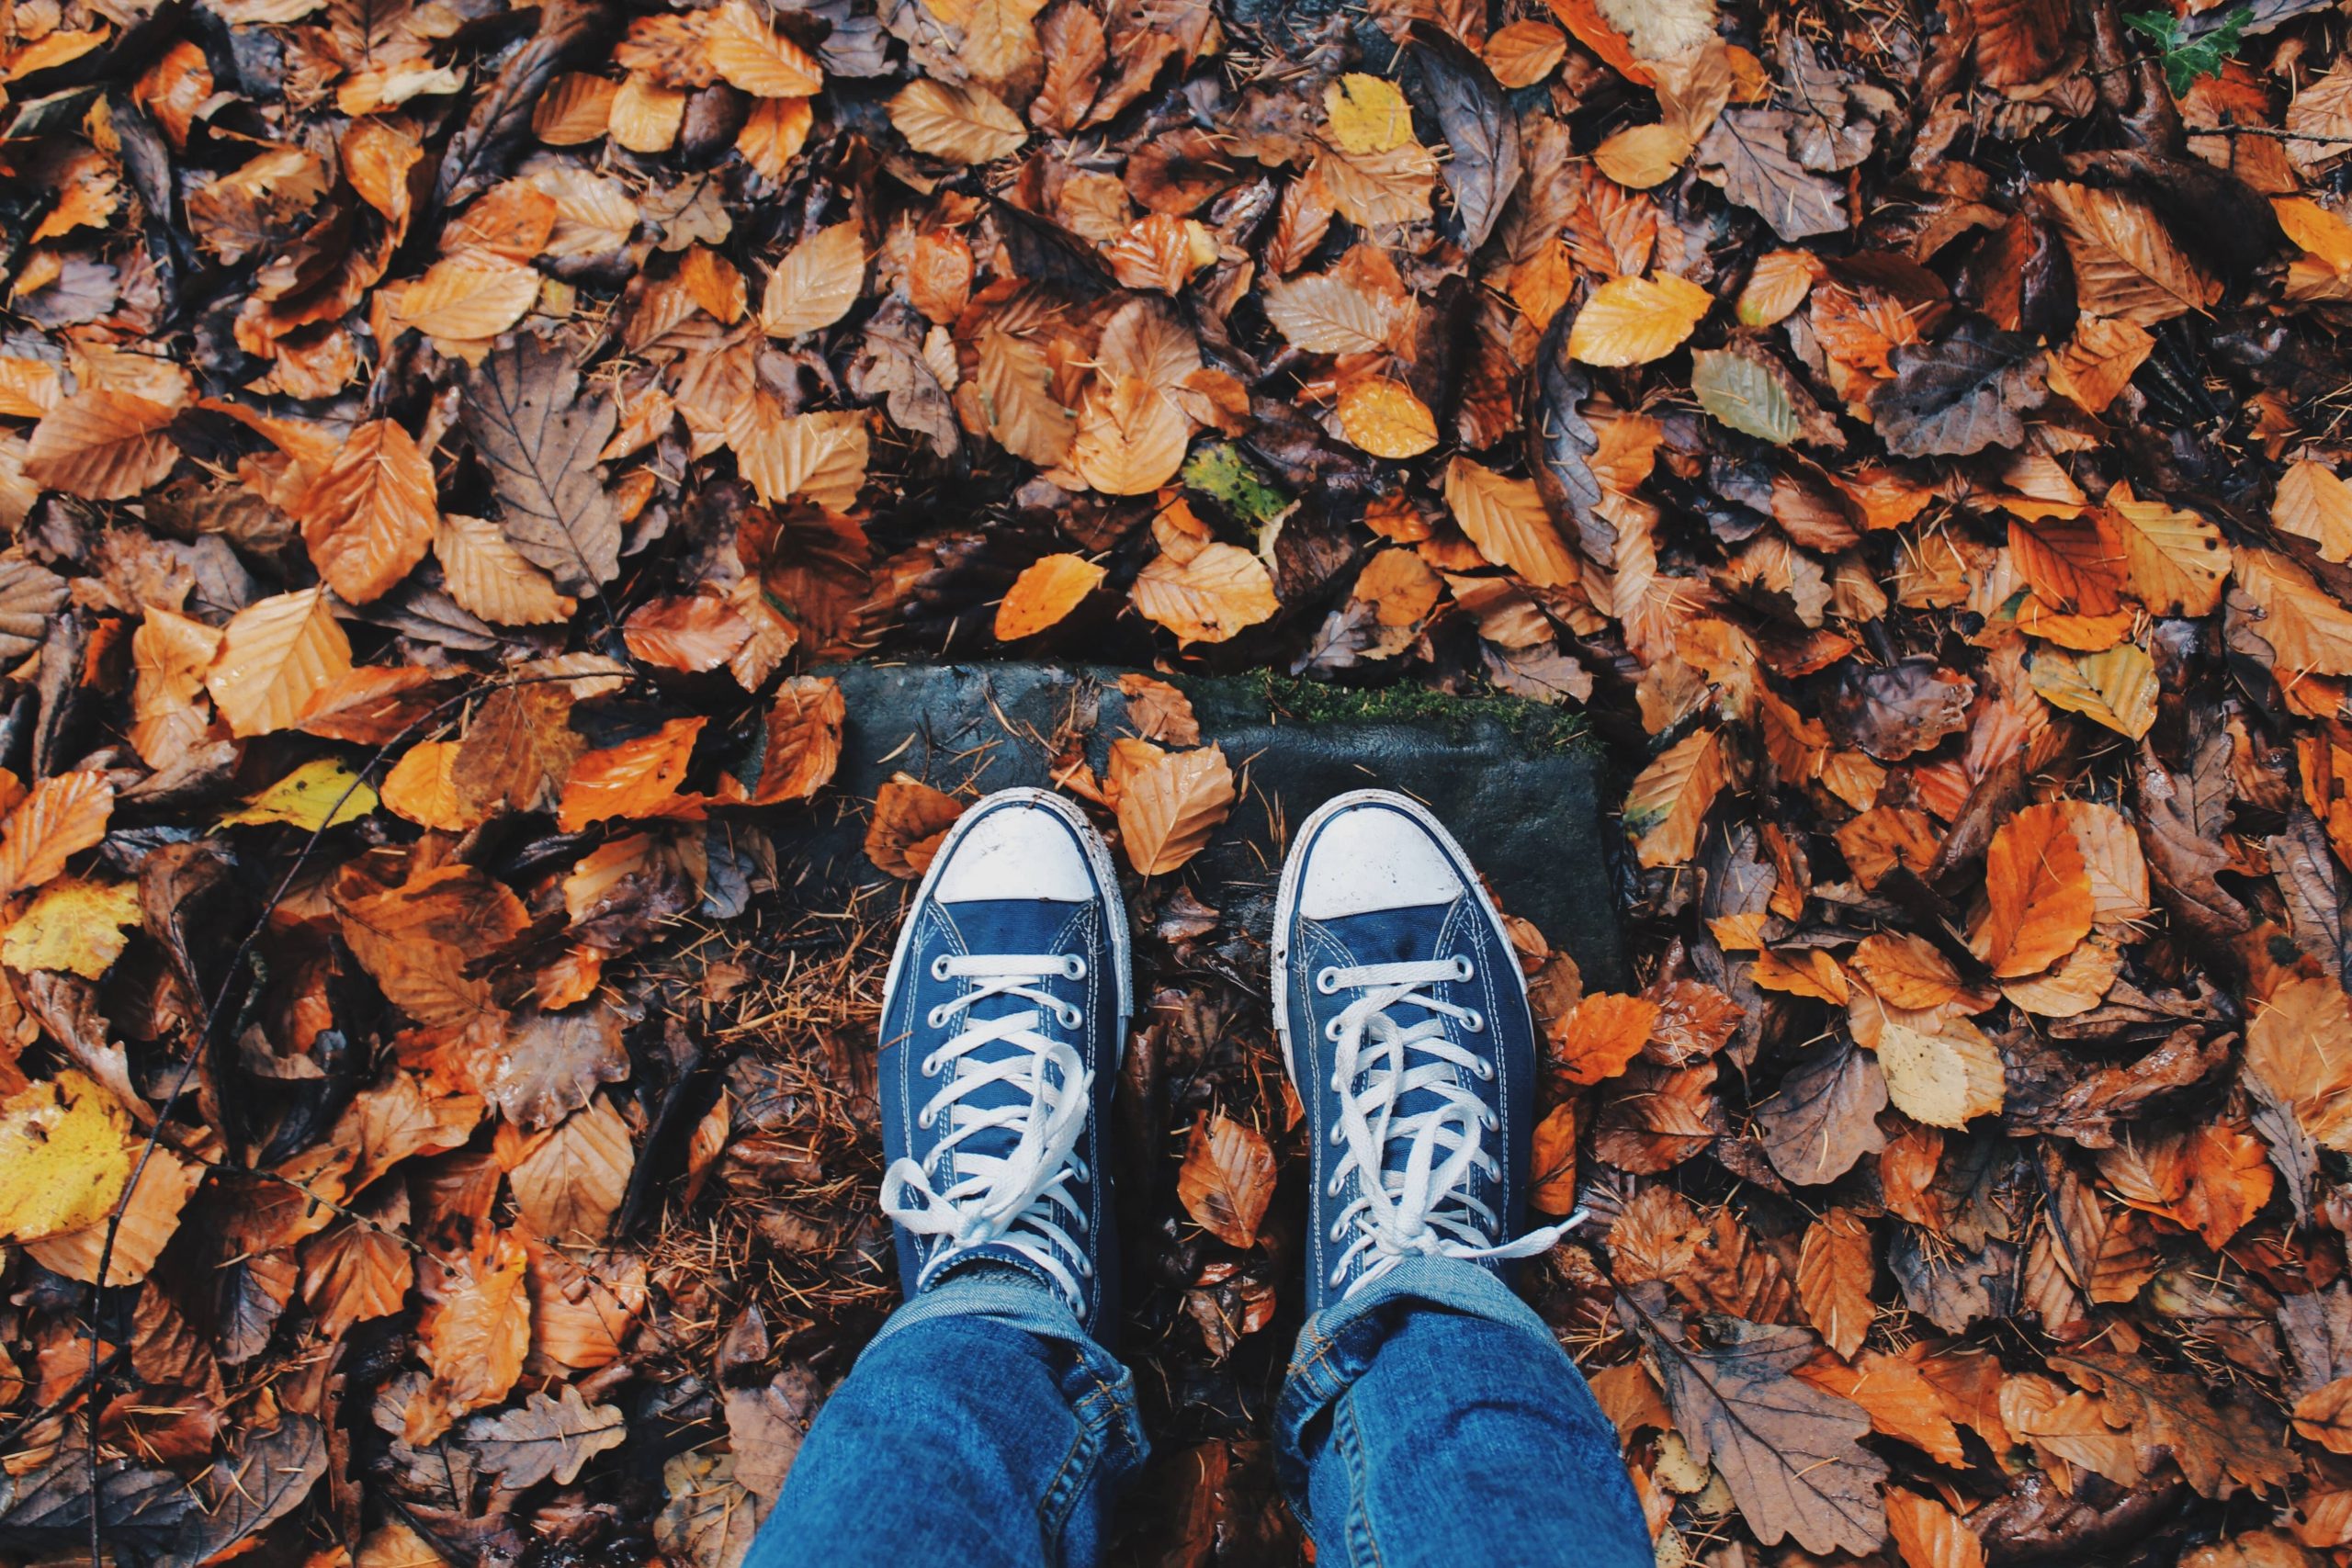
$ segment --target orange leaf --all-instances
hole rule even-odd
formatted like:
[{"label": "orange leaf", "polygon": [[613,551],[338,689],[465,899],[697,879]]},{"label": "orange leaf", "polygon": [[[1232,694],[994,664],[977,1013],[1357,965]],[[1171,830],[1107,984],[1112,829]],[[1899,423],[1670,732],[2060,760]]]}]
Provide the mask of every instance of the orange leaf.
[{"label": "orange leaf", "polygon": [[1424,403],[1401,383],[1381,377],[1351,382],[1340,394],[1337,410],[1341,428],[1350,443],[1375,457],[1398,460],[1423,453],[1437,446],[1438,431],[1434,416]]},{"label": "orange leaf", "polygon": [[1060,553],[1041,558],[1023,570],[997,608],[994,629],[999,640],[1011,641],[1047,629],[1066,618],[1104,579],[1106,569],[1073,553]]},{"label": "orange leaf", "polygon": [[1889,1488],[1885,1499],[1889,1526],[1906,1568],[1984,1568],[1984,1555],[1982,1542],[1964,1521],[1939,1502],[1905,1488]]},{"label": "orange leaf", "polygon": [[1530,1167],[1533,1180],[1530,1201],[1537,1212],[1554,1216],[1570,1214],[1576,1208],[1577,1120],[1576,1100],[1564,1100],[1537,1123],[1533,1133]]},{"label": "orange leaf", "polygon": [[433,471],[408,432],[390,420],[374,420],[357,426],[330,464],[307,487],[292,506],[313,563],[340,597],[354,604],[368,603],[389,592],[424,557],[439,516]]},{"label": "orange leaf", "polygon": [[1553,13],[1576,39],[1624,78],[1638,86],[1653,86],[1657,80],[1655,74],[1634,56],[1623,34],[1605,17],[1595,0],[1548,0]]},{"label": "orange leaf", "polygon": [[1220,1113],[1212,1118],[1204,1113],[1196,1121],[1178,1178],[1178,1196],[1195,1223],[1227,1245],[1245,1249],[1256,1244],[1258,1227],[1272,1199],[1277,1167],[1263,1134]]},{"label": "orange leaf", "polygon": [[2090,931],[2096,906],[2083,857],[2063,811],[2055,805],[2037,805],[2021,809],[1996,830],[1987,853],[1984,875],[1989,914],[1973,935],[1973,948],[2002,979],[2033,974],[2064,957]]},{"label": "orange leaf", "polygon": [[762,806],[812,798],[832,777],[839,763],[845,704],[837,683],[830,677],[797,676],[782,682],[766,716],[760,770],[749,804]]},{"label": "orange leaf", "polygon": [[612,818],[675,815],[678,784],[684,776],[706,718],[698,716],[672,720],[654,732],[605,750],[587,751],[577,760],[564,785],[558,814],[559,828],[567,832],[575,832],[595,822]]},{"label": "orange leaf", "polygon": [[74,771],[38,781],[0,826],[0,898],[41,885],[60,874],[71,855],[98,843],[105,836],[114,800],[113,787],[103,773]]},{"label": "orange leaf", "polygon": [[904,880],[919,877],[928,866],[944,835],[964,808],[963,803],[900,772],[885,782],[878,791],[864,847],[870,860],[880,870]]},{"label": "orange leaf", "polygon": [[178,450],[164,432],[175,414],[175,409],[133,394],[93,387],[83,389],[48,412],[34,429],[23,468],[26,477],[40,486],[89,500],[126,500],[165,479],[177,461]]},{"label": "orange leaf", "polygon": [[1181,867],[1204,846],[1211,832],[1225,820],[1236,798],[1232,772],[1219,746],[1204,749],[1164,755],[1128,778],[1118,797],[1117,813],[1123,844],[1130,863],[1144,875],[1164,874]]},{"label": "orange leaf", "polygon": [[1589,1086],[1622,1074],[1645,1046],[1661,1010],[1657,1002],[1634,996],[1598,994],[1585,996],[1555,1032],[1556,1060],[1563,1075],[1575,1083]]}]

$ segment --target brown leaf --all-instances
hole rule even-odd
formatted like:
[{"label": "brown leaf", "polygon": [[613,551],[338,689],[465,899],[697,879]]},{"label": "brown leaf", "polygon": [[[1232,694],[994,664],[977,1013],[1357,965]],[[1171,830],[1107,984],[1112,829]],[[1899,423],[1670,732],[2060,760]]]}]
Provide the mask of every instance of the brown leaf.
[{"label": "brown leaf", "polygon": [[1757,1539],[1770,1545],[1792,1537],[1808,1551],[1871,1551],[1883,1538],[1885,1524],[1877,1489],[1887,1474],[1887,1465],[1855,1442],[1869,1427],[1868,1418],[1850,1402],[1809,1387],[1791,1375],[1814,1351],[1813,1337],[1800,1329],[1769,1327],[1733,1317],[1705,1319],[1712,1344],[1703,1349],[1687,1345],[1682,1314],[1665,1302],[1663,1286],[1649,1283],[1618,1293],[1618,1314],[1642,1339],[1659,1367],[1666,1400],[1695,1461],[1716,1467]]},{"label": "brown leaf", "polygon": [[949,828],[964,809],[963,803],[900,772],[885,782],[878,792],[863,847],[875,866],[894,876],[910,880],[922,875]]},{"label": "brown leaf", "polygon": [[105,836],[116,796],[105,773],[85,771],[60,774],[37,782],[0,824],[0,897],[41,886],[62,872],[70,856],[96,845]]},{"label": "brown leaf", "polygon": [[164,431],[176,414],[174,408],[131,393],[93,387],[78,392],[44,414],[33,433],[31,446],[24,459],[24,475],[38,485],[90,500],[125,500],[161,483],[175,466],[179,453]]},{"label": "brown leaf", "polygon": [[1122,842],[1130,863],[1143,875],[1165,874],[1180,868],[1204,847],[1211,833],[1224,821],[1237,798],[1233,776],[1220,747],[1211,747],[1162,756],[1126,780],[1118,796],[1117,809]]},{"label": "brown leaf", "polygon": [[1999,977],[2030,975],[2064,956],[2089,932],[2096,907],[2083,855],[2062,811],[2055,806],[2033,806],[2020,810],[1996,831],[1985,862],[1985,886],[1990,912],[1972,936],[1973,949]]},{"label": "brown leaf", "polygon": [[1862,1222],[1848,1209],[1834,1208],[1807,1228],[1804,1238],[1796,1279],[1797,1295],[1807,1317],[1831,1349],[1850,1361],[1860,1348],[1876,1313],[1871,1297],[1875,1279],[1875,1260],[1871,1235]]},{"label": "brown leaf", "polygon": [[1276,1170],[1272,1152],[1261,1134],[1220,1113],[1212,1118],[1204,1113],[1195,1123],[1178,1177],[1178,1195],[1186,1211],[1199,1225],[1229,1246],[1246,1249],[1255,1245],[1259,1225],[1272,1197]]}]

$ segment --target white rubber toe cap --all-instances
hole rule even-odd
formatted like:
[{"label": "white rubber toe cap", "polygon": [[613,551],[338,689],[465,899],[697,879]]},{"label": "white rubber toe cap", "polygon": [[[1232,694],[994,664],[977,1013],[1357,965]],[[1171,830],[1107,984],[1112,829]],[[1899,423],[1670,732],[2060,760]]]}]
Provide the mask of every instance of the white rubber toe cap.
[{"label": "white rubber toe cap", "polygon": [[1442,848],[1416,819],[1401,811],[1373,803],[1345,808],[1325,824],[1310,844],[1297,884],[1297,910],[1309,919],[1329,919],[1388,909],[1448,904],[1462,896],[1465,887]]},{"label": "white rubber toe cap", "polygon": [[985,808],[985,815],[957,840],[933,894],[943,903],[1012,899],[1083,902],[1097,897],[1083,852],[1069,827],[1046,807],[1022,803],[1009,803]]}]

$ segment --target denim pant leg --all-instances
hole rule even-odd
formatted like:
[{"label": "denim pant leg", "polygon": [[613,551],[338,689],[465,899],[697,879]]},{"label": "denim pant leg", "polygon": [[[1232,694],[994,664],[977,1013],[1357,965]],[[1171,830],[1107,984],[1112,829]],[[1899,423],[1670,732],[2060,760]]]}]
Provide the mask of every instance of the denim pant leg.
[{"label": "denim pant leg", "polygon": [[1277,1411],[1277,1464],[1295,1509],[1316,1540],[1318,1568],[1394,1568],[1508,1562],[1526,1568],[1652,1568],[1653,1546],[1613,1432],[1581,1375],[1538,1315],[1487,1270],[1456,1259],[1415,1257],[1309,1320],[1302,1330]]},{"label": "denim pant leg", "polygon": [[824,1405],[800,1449],[777,1503],[750,1551],[743,1568],[897,1568],[905,1564],[1089,1568],[1101,1555],[1109,1509],[1146,1454],[1130,1373],[1082,1331],[1062,1301],[1012,1269],[976,1269],[954,1276],[896,1312]]}]

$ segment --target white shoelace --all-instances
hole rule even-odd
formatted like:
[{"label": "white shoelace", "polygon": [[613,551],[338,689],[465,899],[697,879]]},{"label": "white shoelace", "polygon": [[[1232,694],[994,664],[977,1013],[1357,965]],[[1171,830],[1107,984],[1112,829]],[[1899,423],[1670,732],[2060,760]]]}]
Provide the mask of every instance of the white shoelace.
[{"label": "white shoelace", "polygon": [[[1496,1070],[1488,1059],[1445,1037],[1444,1019],[1453,1019],[1473,1034],[1484,1032],[1487,1021],[1476,1011],[1421,992],[1422,986],[1473,979],[1476,969],[1465,957],[1458,959],[1323,968],[1316,976],[1317,988],[1328,995],[1352,988],[1364,992],[1330,1021],[1326,1032],[1336,1045],[1332,1088],[1341,1101],[1331,1142],[1345,1146],[1329,1179],[1327,1196],[1339,1197],[1353,1172],[1357,1195],[1341,1212],[1328,1235],[1334,1246],[1356,1234],[1331,1270],[1329,1284],[1336,1289],[1363,1254],[1374,1256],[1349,1292],[1415,1254],[1476,1260],[1531,1258],[1547,1250],[1577,1221],[1576,1216],[1499,1245],[1491,1240],[1502,1222],[1488,1206],[1463,1189],[1474,1169],[1499,1180],[1501,1168],[1482,1145],[1498,1120],[1461,1076],[1490,1082]],[[1396,1115],[1398,1101],[1418,1090],[1437,1095],[1440,1105],[1410,1115]],[[1391,1017],[1389,1010],[1409,1003],[1431,1014],[1407,1027]],[[1387,1170],[1386,1150],[1397,1139],[1410,1140],[1402,1170]]]},{"label": "white shoelace", "polygon": [[[888,1216],[917,1235],[948,1237],[925,1266],[926,1280],[956,1256],[991,1241],[1035,1261],[1082,1317],[1082,1297],[1064,1255],[1075,1258],[1080,1278],[1092,1274],[1082,1244],[1086,1215],[1065,1184],[1087,1175],[1075,1152],[1089,1114],[1092,1077],[1076,1049],[1038,1032],[1049,1011],[1066,1032],[1083,1026],[1083,1010],[1035,987],[1047,978],[1083,979],[1084,960],[1056,955],[977,955],[934,959],[933,977],[973,981],[973,987],[932,1010],[926,1021],[935,1031],[963,1011],[967,1024],[919,1064],[925,1078],[945,1073],[948,1080],[918,1111],[917,1124],[927,1131],[944,1114],[950,1131],[933,1148],[929,1164],[946,1170],[953,1156],[965,1173],[943,1191],[934,1186],[927,1165],[904,1156],[893,1163],[882,1182],[881,1207]],[[955,1150],[975,1135],[994,1129],[1011,1130],[1017,1142],[1006,1156]],[[971,1020],[968,1010],[995,997],[1035,1002],[1035,1008],[984,1021]],[[996,1084],[1012,1085],[1024,1098],[985,1109],[967,1102],[975,1092]],[[971,1059],[979,1047],[1002,1043],[1023,1050],[984,1062]]]}]

